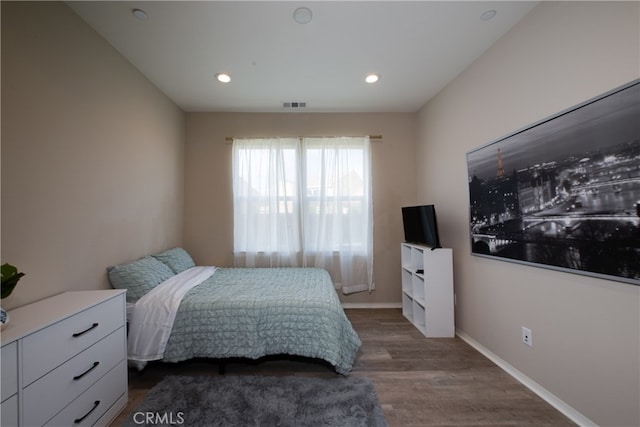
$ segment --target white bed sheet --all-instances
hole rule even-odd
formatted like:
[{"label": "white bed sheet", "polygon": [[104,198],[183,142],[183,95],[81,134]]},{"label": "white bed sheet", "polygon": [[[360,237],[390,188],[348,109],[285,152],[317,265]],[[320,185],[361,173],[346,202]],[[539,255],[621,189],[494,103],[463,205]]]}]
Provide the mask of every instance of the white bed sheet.
[{"label": "white bed sheet", "polygon": [[162,359],[173,325],[178,308],[182,299],[187,292],[207,279],[216,272],[217,267],[202,266],[190,268],[168,279],[138,300],[133,307],[129,321],[128,344],[128,358],[130,362],[145,362]]}]

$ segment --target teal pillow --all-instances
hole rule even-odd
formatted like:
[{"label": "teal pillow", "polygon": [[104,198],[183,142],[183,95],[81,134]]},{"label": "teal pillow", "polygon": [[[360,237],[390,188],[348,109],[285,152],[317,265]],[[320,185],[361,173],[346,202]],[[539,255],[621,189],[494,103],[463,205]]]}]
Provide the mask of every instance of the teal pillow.
[{"label": "teal pillow", "polygon": [[169,249],[159,254],[151,255],[153,257],[167,266],[176,274],[186,270],[195,266],[194,262],[190,255],[184,249],[176,247],[176,248]]},{"label": "teal pillow", "polygon": [[109,279],[114,288],[123,289],[127,290],[126,298],[127,302],[134,303],[153,288],[176,274],[166,265],[150,256],[145,257],[130,263],[114,266],[107,268]]}]

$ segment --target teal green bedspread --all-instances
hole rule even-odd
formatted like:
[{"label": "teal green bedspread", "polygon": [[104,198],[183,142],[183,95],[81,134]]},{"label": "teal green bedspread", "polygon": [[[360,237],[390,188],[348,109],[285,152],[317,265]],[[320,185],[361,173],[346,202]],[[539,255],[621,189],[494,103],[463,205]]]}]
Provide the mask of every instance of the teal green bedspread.
[{"label": "teal green bedspread", "polygon": [[269,355],[291,355],[322,359],[334,366],[336,372],[347,375],[351,370],[361,342],[343,310],[329,275],[325,270],[316,268],[220,268],[207,280],[187,293],[183,299],[177,312],[172,332],[166,347],[163,360],[173,362],[196,358],[228,358],[239,357],[255,359]]}]

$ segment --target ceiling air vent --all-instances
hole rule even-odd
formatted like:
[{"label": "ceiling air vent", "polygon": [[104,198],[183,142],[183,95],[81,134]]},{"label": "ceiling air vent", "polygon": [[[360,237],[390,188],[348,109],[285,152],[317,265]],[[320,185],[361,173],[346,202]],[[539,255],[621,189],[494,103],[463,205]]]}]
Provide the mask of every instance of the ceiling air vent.
[{"label": "ceiling air vent", "polygon": [[290,108],[293,109],[306,108],[306,102],[283,102],[282,106],[286,109]]}]

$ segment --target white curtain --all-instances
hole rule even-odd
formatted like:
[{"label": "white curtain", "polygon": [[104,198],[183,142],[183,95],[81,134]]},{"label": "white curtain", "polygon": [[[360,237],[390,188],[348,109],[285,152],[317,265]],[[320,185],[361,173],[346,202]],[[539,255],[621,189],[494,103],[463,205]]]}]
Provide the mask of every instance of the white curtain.
[{"label": "white curtain", "polygon": [[304,233],[303,256],[304,265],[325,268],[331,273],[334,283],[340,286],[345,293],[373,290],[373,219],[371,189],[370,152],[369,138],[340,137],[342,138],[303,138],[303,191],[305,195],[303,202]]},{"label": "white curtain", "polygon": [[298,138],[290,139],[275,138],[271,139],[233,139],[233,186],[234,208],[234,261],[236,266],[259,267],[291,267],[300,265],[301,238],[300,234],[299,173],[298,169],[299,143]]},{"label": "white curtain", "polygon": [[234,257],[236,266],[259,267],[288,267],[297,266],[320,267],[328,270],[334,282],[345,293],[373,290],[373,219],[371,177],[371,154],[369,137],[277,139],[234,139],[233,157],[234,209]]}]

